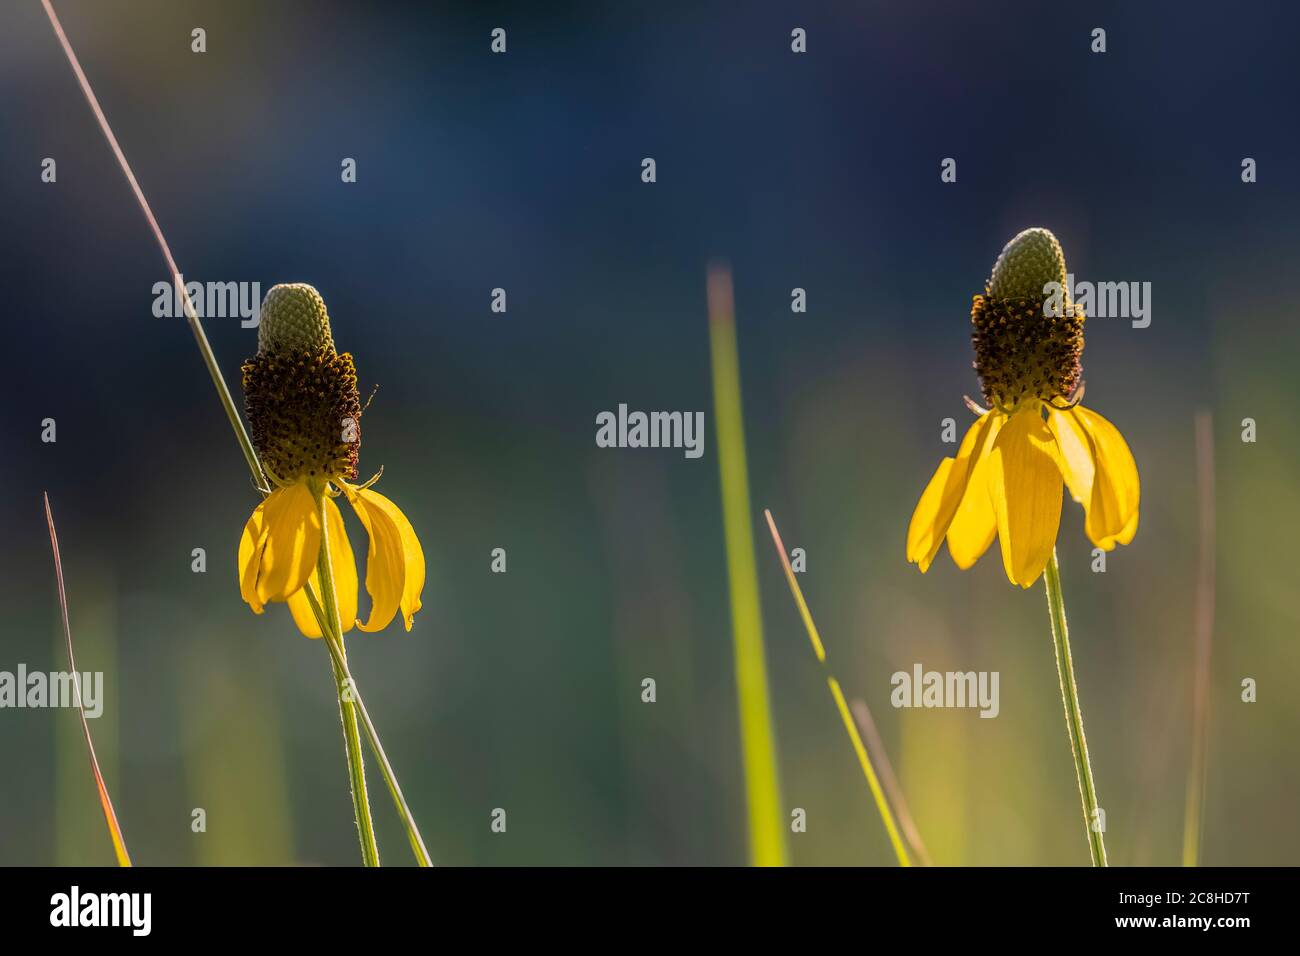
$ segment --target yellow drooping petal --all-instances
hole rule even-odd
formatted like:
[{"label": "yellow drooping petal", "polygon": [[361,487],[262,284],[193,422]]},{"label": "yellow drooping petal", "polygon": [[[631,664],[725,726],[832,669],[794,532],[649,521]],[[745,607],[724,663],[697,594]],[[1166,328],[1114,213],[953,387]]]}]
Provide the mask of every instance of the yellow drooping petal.
[{"label": "yellow drooping petal", "polygon": [[922,573],[927,571],[940,547],[965,493],[970,475],[971,463],[980,456],[987,442],[994,413],[988,411],[971,425],[963,439],[956,458],[944,458],[924,490],[911,518],[907,539],[907,561],[917,563]]},{"label": "yellow drooping petal", "polygon": [[388,625],[400,607],[406,631],[411,630],[414,614],[422,607],[420,597],[425,580],[425,561],[421,546],[409,521],[400,509],[389,499],[374,491],[344,484],[344,490],[366,529],[370,540],[367,558],[366,589],[372,600],[371,614],[365,623],[357,622],[359,629],[368,632],[379,631]]},{"label": "yellow drooping petal", "polygon": [[1051,410],[1049,422],[1061,453],[1062,473],[1074,499],[1084,505],[1086,515],[1085,530],[1090,540],[1105,551],[1112,550],[1116,544],[1129,544],[1137,529],[1140,495],[1140,483],[1134,459],[1119,430],[1104,417],[1081,406],[1066,410]]},{"label": "yellow drooping petal", "polygon": [[1139,520],[1139,508],[1135,507],[1131,517],[1119,535],[1115,536],[1115,543],[1127,545],[1131,542],[1136,533]]},{"label": "yellow drooping petal", "polygon": [[1085,530],[1092,542],[1104,550],[1111,550],[1117,544],[1129,544],[1137,530],[1140,500],[1140,482],[1135,460],[1120,431],[1103,416],[1080,406],[1073,410],[1092,440],[1096,465],[1096,475],[1092,492],[1091,506],[1087,510]]},{"label": "yellow drooping petal", "polygon": [[1091,443],[1079,420],[1074,414],[1075,409],[1064,410],[1049,408],[1048,425],[1057,443],[1062,474],[1073,500],[1087,508],[1091,500],[1095,466]]},{"label": "yellow drooping petal", "polygon": [[990,470],[989,458],[997,436],[1008,418],[1000,413],[992,413],[988,432],[979,455],[975,458],[965,492],[947,533],[947,541],[949,552],[955,564],[962,570],[970,568],[987,550],[995,538],[998,525],[989,483]]},{"label": "yellow drooping petal", "polygon": [[[318,624],[310,603],[306,595],[306,587],[291,595],[287,603],[294,621],[300,632],[308,638],[319,639],[323,634]],[[318,572],[313,570],[308,582],[319,602],[321,591]],[[349,628],[345,624],[344,631]]]},{"label": "yellow drooping petal", "polygon": [[1037,402],[1015,412],[999,433],[989,460],[989,478],[1005,571],[1011,582],[1027,589],[1040,577],[1053,551],[1059,527],[1062,500],[1062,473],[1055,439],[1041,416]]},{"label": "yellow drooping petal", "polygon": [[948,507],[948,501],[956,499],[957,482],[953,478],[954,458],[944,457],[924,490],[915,508],[908,528],[907,549],[907,561],[918,564],[922,574],[927,571],[942,539],[938,534],[938,526],[945,523],[940,516]]},{"label": "yellow drooping petal", "polygon": [[254,510],[243,530],[238,549],[237,563],[241,597],[258,614],[263,613],[264,605],[258,598],[256,585],[262,554],[265,544],[265,526],[264,515],[267,501],[263,500]]},{"label": "yellow drooping petal", "polygon": [[[329,548],[342,632],[348,633],[355,624],[358,607],[358,580],[355,559],[339,508],[328,496],[325,502]],[[304,587],[290,597],[288,603],[293,618],[301,633],[310,638],[321,638],[322,634]],[[318,570],[313,570],[309,580],[318,602],[322,595]]]},{"label": "yellow drooping petal", "polygon": [[299,483],[274,491],[264,503],[265,541],[256,583],[257,598],[264,604],[274,601],[285,601],[303,587],[315,566],[318,554],[321,528],[315,497],[305,483]]}]

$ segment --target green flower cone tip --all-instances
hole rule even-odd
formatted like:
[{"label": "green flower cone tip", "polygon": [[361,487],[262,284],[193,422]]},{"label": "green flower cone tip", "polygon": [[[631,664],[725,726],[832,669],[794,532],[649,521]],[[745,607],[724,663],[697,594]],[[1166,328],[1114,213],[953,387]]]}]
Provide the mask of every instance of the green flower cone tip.
[{"label": "green flower cone tip", "polygon": [[313,286],[303,283],[276,284],[267,292],[261,307],[258,335],[258,353],[311,351],[324,346],[335,353],[328,313],[323,299]]},{"label": "green flower cone tip", "polygon": [[1063,251],[1059,242],[1049,229],[1034,226],[1019,233],[1005,245],[994,266],[988,284],[989,295],[999,298],[1018,298],[1041,299],[1045,297],[1044,287],[1050,282],[1058,282],[1064,291],[1066,304],[1072,300],[1066,282],[1067,271]]}]

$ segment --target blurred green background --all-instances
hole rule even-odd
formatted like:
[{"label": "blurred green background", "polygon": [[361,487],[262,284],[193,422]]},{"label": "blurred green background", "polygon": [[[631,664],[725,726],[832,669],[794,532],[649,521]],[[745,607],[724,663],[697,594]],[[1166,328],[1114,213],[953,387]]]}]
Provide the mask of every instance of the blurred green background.
[{"label": "blurred green background", "polygon": [[[931,854],[939,864],[1087,864],[1042,591],[1011,588],[994,553],[963,574],[942,554],[925,577],[903,559],[906,522],[945,446],[939,428],[979,387],[970,368],[968,309],[1002,243],[1026,225],[1052,227],[1079,279],[1152,282],[1153,324],[1092,320],[1084,358],[1088,404],[1123,429],[1142,471],[1143,515],[1136,540],[1092,574],[1081,509],[1067,501],[1059,546],[1077,673],[1112,864],[1177,864],[1191,739],[1191,668],[1198,543],[1193,415],[1204,408],[1214,419],[1218,546],[1204,863],[1300,863],[1296,575],[1296,398],[1297,130],[1289,121],[1295,13],[1279,3],[1232,16],[1207,7],[909,4],[677,4],[553,10],[524,6],[57,0],[62,20],[188,279],[315,283],[369,394],[361,468],[412,517],[430,572],[415,630],[350,637],[349,660],[436,862],[452,864],[739,864],[747,853],[704,299],[705,263],[722,257],[733,267],[756,543],[784,803],[807,810],[808,832],[789,837],[795,864],[892,864],[892,856],[760,520],[770,506],[788,544],[809,554],[801,581],[846,694],[869,702]],[[256,618],[238,598],[234,548],[256,496],[184,322],[152,317],[152,284],[167,277],[152,238],[35,1],[0,11],[0,206],[4,211],[5,468],[0,473],[0,670],[65,668],[40,493],[49,490],[61,537],[79,665],[107,674],[106,713],[91,725],[133,857],[143,864],[355,864],[358,854],[326,649],[297,635],[283,607]],[[112,863],[73,711],[0,710],[0,864]],[[596,448],[594,416],[618,407],[706,411],[705,455]],[[890,674],[919,662],[928,669],[1000,671],[1001,714],[890,708]],[[256,333],[213,318],[206,330],[232,388]],[[372,799],[385,863],[409,862],[404,835],[372,768]],[[1108,29],[1108,53],[1088,52],[1092,27]],[[958,183],[939,182],[941,158],[958,159]],[[792,27],[808,30],[808,54],[790,53]],[[357,158],[358,183],[340,183],[341,158]],[[495,26],[508,29],[507,55],[487,49]],[[57,158],[58,183],[40,182],[41,158]],[[808,313],[790,313],[791,288],[807,289]],[[1259,161],[1259,183],[1240,182],[1244,156]],[[642,157],[657,158],[658,183],[640,182]],[[492,288],[508,290],[508,313],[489,311]],[[1239,701],[1244,677],[1259,681],[1258,703]],[[189,52],[195,26],[207,29],[208,53]],[[507,574],[489,572],[495,547],[508,550]],[[657,680],[657,703],[641,703],[642,678]],[[190,571],[194,547],[207,549],[207,573]],[[509,813],[505,835],[488,827],[495,807]],[[1258,442],[1239,440],[1244,417],[1258,422]],[[40,442],[44,418],[57,420],[57,443]],[[206,809],[207,832],[190,831],[194,807]]]}]

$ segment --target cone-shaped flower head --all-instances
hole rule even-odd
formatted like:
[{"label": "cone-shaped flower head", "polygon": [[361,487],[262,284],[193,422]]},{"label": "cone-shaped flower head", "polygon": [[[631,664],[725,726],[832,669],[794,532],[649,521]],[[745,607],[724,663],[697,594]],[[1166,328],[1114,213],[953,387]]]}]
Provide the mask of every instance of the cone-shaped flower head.
[{"label": "cone-shaped flower head", "polygon": [[325,303],[314,287],[301,283],[274,285],[267,293],[261,308],[257,355],[243,365],[243,383],[253,439],[266,469],[277,485],[304,479],[319,482],[335,477],[355,478],[360,440],[360,407],[356,373],[350,353],[336,353]]},{"label": "cone-shaped flower head", "polygon": [[988,284],[988,293],[999,298],[1034,298],[1043,296],[1045,284],[1055,281],[1064,287],[1067,274],[1064,254],[1059,242],[1051,231],[1041,227],[1032,227],[1021,232],[1007,242],[994,264]]},{"label": "cone-shaped flower head", "polygon": [[1069,400],[1080,382],[1084,316],[1070,303],[1064,254],[1055,236],[1045,228],[1030,228],[1016,235],[1003,249],[994,266],[984,295],[975,295],[971,313],[975,366],[980,377],[984,396],[989,403],[1010,411],[1028,397],[1048,402]]},{"label": "cone-shaped flower head", "polygon": [[267,292],[261,308],[258,335],[258,352],[285,352],[315,349],[326,345],[331,353],[335,350],[328,313],[323,299],[313,286],[303,283],[276,284]]}]

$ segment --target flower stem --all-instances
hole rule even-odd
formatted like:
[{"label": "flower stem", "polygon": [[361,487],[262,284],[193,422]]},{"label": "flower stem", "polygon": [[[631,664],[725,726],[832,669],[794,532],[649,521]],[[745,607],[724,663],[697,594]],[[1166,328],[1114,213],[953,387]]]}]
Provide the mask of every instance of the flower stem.
[{"label": "flower stem", "polygon": [[[361,849],[363,864],[368,867],[380,865],[379,857],[368,800],[363,756],[358,728],[354,686],[346,671],[346,660],[339,640],[339,656],[331,655],[331,663],[339,696],[340,715],[349,770],[350,786]],[[321,524],[321,537],[317,568],[321,586],[324,617],[330,637],[342,633],[337,603],[337,593],[332,571],[328,530],[329,525],[324,493],[320,493],[318,510]]]},{"label": "flower stem", "polygon": [[[406,828],[409,842],[418,865],[422,867],[432,867],[432,862],[417,825],[362,698],[347,668],[346,661],[342,656],[342,644],[331,634],[326,637],[327,646],[334,660],[335,666],[341,669],[345,679],[350,682],[354,704],[374,754],[379,763],[382,774],[389,789],[395,806]],[[314,596],[308,591],[309,599],[314,600]]]},{"label": "flower stem", "polygon": [[1102,828],[1102,818],[1090,764],[1072,661],[1057,558],[1054,549],[1044,574],[1055,650],[1055,654],[1068,734],[1073,752],[1091,858],[1094,866],[1107,866],[1107,859]]},{"label": "flower stem", "polygon": [[350,691],[350,695],[388,788],[394,804],[406,827],[408,838],[418,865],[430,868],[433,864],[411,810],[405,798],[359,689],[349,670],[344,653],[342,641],[313,590],[310,581],[304,588],[304,593],[321,629],[337,675],[341,675],[341,681],[346,681]]}]

